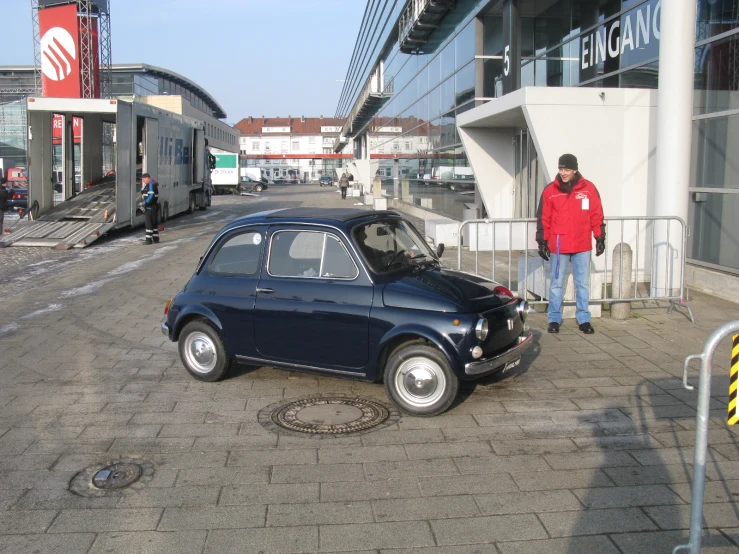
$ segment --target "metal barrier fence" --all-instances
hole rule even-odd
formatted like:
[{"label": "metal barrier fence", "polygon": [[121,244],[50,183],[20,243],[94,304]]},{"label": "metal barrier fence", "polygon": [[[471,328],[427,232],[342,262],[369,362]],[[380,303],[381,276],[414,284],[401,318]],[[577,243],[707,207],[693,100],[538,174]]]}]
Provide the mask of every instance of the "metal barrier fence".
[{"label": "metal barrier fence", "polygon": [[[675,306],[687,308],[690,319],[694,322],[692,311],[685,301],[685,270],[688,228],[680,217],[640,216],[636,217],[609,217],[604,220],[606,227],[605,255],[597,258],[594,251],[591,256],[591,272],[590,303],[611,302],[670,301],[669,314]],[[549,293],[547,265],[539,256],[535,239],[537,220],[533,218],[479,219],[465,221],[460,224],[458,243],[458,269],[486,277],[503,285],[522,296],[536,296],[539,300],[528,300],[532,304],[545,304]],[[625,248],[617,246],[627,244],[633,253],[631,269],[624,273]],[[619,257],[612,264],[609,260],[617,247]],[[550,260],[556,259],[556,253],[552,251]],[[565,305],[572,305],[574,301],[564,301]],[[491,264],[486,273],[488,259]],[[500,279],[507,277],[507,283]]]},{"label": "metal barrier fence", "polygon": [[681,550],[689,550],[691,554],[700,554],[701,548],[703,509],[705,490],[706,460],[708,441],[709,408],[711,393],[712,362],[714,353],[721,341],[731,335],[739,334],[739,319],[725,324],[712,333],[704,345],[704,349],[701,354],[688,356],[685,360],[683,378],[684,387],[688,390],[694,389],[687,381],[687,377],[690,361],[694,359],[700,359],[701,363],[698,390],[699,394],[696,419],[696,439],[695,444],[689,540],[688,544],[676,546],[673,550],[673,554]]}]

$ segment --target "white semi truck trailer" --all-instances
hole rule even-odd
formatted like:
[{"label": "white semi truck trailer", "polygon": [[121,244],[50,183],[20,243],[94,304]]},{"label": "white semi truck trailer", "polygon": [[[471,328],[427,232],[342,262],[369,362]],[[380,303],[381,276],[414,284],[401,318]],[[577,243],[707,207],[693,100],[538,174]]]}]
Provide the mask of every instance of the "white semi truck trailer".
[{"label": "white semi truck trailer", "polygon": [[2,246],[44,246],[62,249],[86,246],[110,230],[143,225],[144,215],[140,205],[141,175],[148,172],[159,185],[160,222],[183,212],[191,213],[196,208],[204,209],[210,205],[212,189],[203,123],[141,102],[118,99],[86,99],[28,98],[28,148],[27,155],[29,179],[28,220],[22,220],[0,239]]}]

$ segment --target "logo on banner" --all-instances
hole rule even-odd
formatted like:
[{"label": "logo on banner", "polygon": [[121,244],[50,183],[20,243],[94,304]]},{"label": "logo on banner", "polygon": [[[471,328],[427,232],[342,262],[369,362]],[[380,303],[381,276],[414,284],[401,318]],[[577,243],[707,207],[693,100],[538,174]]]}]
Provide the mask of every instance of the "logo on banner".
[{"label": "logo on banner", "polygon": [[72,73],[73,67],[72,63],[76,58],[76,49],[75,40],[68,31],[61,27],[52,27],[43,36],[40,41],[41,59],[41,69],[43,74],[48,78],[54,81],[62,81]]}]

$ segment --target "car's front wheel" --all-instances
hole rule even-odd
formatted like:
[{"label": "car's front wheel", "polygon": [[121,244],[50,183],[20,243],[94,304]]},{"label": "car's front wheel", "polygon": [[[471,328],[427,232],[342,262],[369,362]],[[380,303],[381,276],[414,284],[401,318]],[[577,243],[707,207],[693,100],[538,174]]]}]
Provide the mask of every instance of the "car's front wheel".
[{"label": "car's front wheel", "polygon": [[459,381],[445,357],[438,349],[422,344],[414,343],[400,348],[393,353],[385,366],[384,381],[387,394],[400,410],[413,416],[433,416],[445,412],[456,398],[459,388]]},{"label": "car's front wheel", "polygon": [[210,325],[202,321],[193,321],[186,324],[180,334],[178,345],[181,359],[188,372],[198,380],[210,382],[219,381],[226,376],[231,363],[221,339],[215,329]]}]

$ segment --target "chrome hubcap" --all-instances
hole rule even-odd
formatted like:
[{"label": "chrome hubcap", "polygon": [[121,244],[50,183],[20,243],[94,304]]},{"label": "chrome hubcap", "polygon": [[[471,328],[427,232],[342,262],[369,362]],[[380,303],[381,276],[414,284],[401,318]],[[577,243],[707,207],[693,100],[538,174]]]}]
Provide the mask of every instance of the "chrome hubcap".
[{"label": "chrome hubcap", "polygon": [[201,373],[206,373],[210,371],[215,367],[217,358],[215,346],[212,340],[208,336],[203,333],[197,332],[189,335],[186,340],[184,352],[189,366],[195,371]]},{"label": "chrome hubcap", "polygon": [[432,360],[424,357],[415,357],[404,361],[395,376],[395,383],[397,391],[404,401],[416,407],[424,407],[434,404],[443,394],[446,388],[446,378],[440,366]]}]

